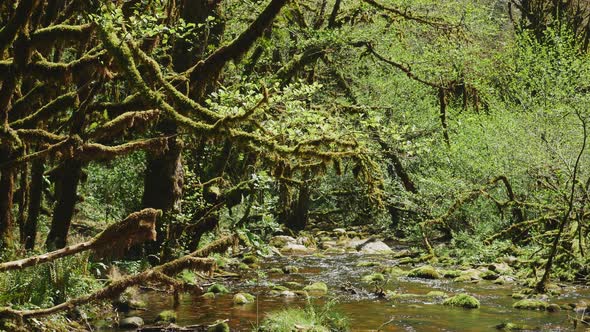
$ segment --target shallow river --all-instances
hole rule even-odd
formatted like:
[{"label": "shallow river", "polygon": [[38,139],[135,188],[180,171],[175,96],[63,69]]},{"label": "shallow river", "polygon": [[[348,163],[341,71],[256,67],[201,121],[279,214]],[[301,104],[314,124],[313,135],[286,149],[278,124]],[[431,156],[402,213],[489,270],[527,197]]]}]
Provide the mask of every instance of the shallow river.
[{"label": "shallow river", "polygon": [[[359,261],[377,261],[389,266],[396,265],[396,261],[384,257],[355,254],[344,254],[325,257],[303,256],[291,256],[266,259],[261,265],[261,270],[266,271],[271,268],[292,265],[299,267],[300,271],[294,274],[280,274],[268,273],[267,278],[257,280],[254,272],[247,273],[247,277],[240,280],[225,280],[231,293],[208,300],[196,295],[187,294],[181,295],[180,304],[175,308],[178,315],[177,325],[209,324],[219,319],[228,319],[233,331],[249,331],[263,318],[265,313],[286,307],[303,306],[308,302],[302,297],[288,298],[270,295],[268,282],[281,285],[293,281],[306,285],[315,281],[324,281],[329,287],[328,298],[336,298],[338,303],[333,307],[348,317],[353,331],[376,331],[384,322],[391,321],[382,331],[496,331],[495,326],[504,322],[509,322],[530,325],[541,331],[573,331],[573,325],[568,316],[576,316],[573,311],[546,312],[513,309],[511,294],[518,289],[518,285],[496,285],[488,281],[481,281],[477,284],[454,282],[446,279],[430,280],[401,277],[393,277],[385,288],[403,293],[425,294],[433,290],[444,291],[450,295],[466,292],[478,298],[482,308],[471,310],[442,306],[442,299],[422,298],[388,300],[377,298],[370,287],[360,281],[362,276],[378,271],[378,267],[356,267]],[[153,322],[160,311],[174,308],[172,296],[162,293],[148,292],[141,295],[150,307],[147,311],[134,311],[129,314],[140,316],[148,323]],[[583,300],[590,302],[590,288],[569,286],[563,289],[561,296],[551,298],[550,302],[559,304],[574,303]],[[257,296],[258,302],[239,306],[233,305],[232,296],[239,291],[245,291]],[[341,286],[347,283],[362,291],[355,295],[341,290]],[[321,306],[325,298],[312,298],[311,302]],[[585,331],[584,327],[578,327],[577,331]]]}]

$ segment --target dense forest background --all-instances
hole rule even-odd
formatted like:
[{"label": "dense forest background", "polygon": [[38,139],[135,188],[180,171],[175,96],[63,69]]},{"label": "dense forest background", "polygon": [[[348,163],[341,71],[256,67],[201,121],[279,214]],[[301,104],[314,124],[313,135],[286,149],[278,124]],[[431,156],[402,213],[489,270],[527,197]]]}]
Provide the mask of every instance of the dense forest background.
[{"label": "dense forest background", "polygon": [[[184,269],[214,269],[215,259],[203,257],[241,241],[264,253],[269,236],[364,224],[376,237],[402,240],[423,251],[421,261],[486,262],[507,254],[523,258],[530,270],[535,291],[544,293],[550,280],[589,282],[590,156],[587,145],[590,115],[589,4],[580,0],[359,0],[237,0],[131,0],[127,1],[23,0],[0,2],[0,253],[0,289],[1,317],[19,321],[114,297],[130,285],[150,281],[179,286],[174,276]],[[120,284],[101,281],[110,265],[125,268],[130,273]],[[54,263],[24,269],[48,261]]]}]

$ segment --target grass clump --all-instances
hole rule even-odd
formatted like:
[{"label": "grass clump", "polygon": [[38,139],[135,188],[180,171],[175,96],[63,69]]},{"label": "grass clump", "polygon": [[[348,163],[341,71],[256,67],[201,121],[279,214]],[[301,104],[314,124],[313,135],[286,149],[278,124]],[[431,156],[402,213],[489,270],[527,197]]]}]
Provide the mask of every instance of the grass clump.
[{"label": "grass clump", "polygon": [[471,309],[475,309],[480,307],[480,302],[474,297],[470,295],[463,293],[462,293],[446,299],[443,303],[445,305],[460,307]]},{"label": "grass clump", "polygon": [[304,330],[310,332],[328,332],[332,331],[336,332],[349,330],[348,321],[345,317],[332,309],[335,301],[330,301],[320,308],[309,304],[304,308],[291,308],[269,313],[259,327],[254,331],[261,332],[288,332]]}]

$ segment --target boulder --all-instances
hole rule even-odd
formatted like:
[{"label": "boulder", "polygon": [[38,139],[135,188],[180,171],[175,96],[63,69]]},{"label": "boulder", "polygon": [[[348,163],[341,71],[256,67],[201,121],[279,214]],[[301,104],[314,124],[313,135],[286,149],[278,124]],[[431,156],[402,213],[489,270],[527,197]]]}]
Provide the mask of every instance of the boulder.
[{"label": "boulder", "polygon": [[175,311],[171,310],[165,310],[161,312],[157,315],[156,322],[164,322],[169,323],[176,322],[177,318],[177,315]]},{"label": "boulder", "polygon": [[327,286],[325,283],[321,282],[316,282],[312,284],[305,287],[302,289],[306,291],[310,294],[319,296],[327,294],[328,290]]},{"label": "boulder", "polygon": [[535,299],[523,299],[513,304],[513,307],[517,309],[536,310],[546,310],[549,306],[550,305],[546,302],[541,300]]},{"label": "boulder", "polygon": [[387,245],[381,241],[377,240],[362,244],[359,249],[360,252],[364,254],[388,254],[393,252],[391,248]]},{"label": "boulder", "polygon": [[288,243],[280,249],[281,253],[294,254],[309,254],[314,252],[314,249],[309,248],[303,245],[299,244],[292,243]]},{"label": "boulder", "polygon": [[429,265],[425,265],[413,269],[408,273],[408,277],[422,278],[427,279],[440,279],[441,277],[437,270],[431,266]]},{"label": "boulder", "polygon": [[119,321],[119,327],[124,328],[138,328],[143,326],[144,322],[142,318],[140,317],[133,316],[131,317],[124,318]]},{"label": "boulder", "polygon": [[241,305],[253,302],[255,299],[256,298],[252,295],[247,293],[238,293],[234,295],[233,299],[233,303],[237,305]]},{"label": "boulder", "polygon": [[463,293],[462,293],[446,299],[443,303],[445,305],[461,307],[469,309],[475,309],[480,307],[480,302],[474,297],[470,295]]}]

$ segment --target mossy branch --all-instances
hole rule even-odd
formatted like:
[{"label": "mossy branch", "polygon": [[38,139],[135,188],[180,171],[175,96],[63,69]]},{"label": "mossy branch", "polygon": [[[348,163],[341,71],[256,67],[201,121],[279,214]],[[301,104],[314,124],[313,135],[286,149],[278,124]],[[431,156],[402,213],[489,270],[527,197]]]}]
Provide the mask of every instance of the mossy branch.
[{"label": "mossy branch", "polygon": [[437,28],[447,30],[456,29],[460,26],[447,22],[443,19],[435,17],[430,17],[423,15],[417,15],[413,13],[407,9],[402,9],[396,8],[382,4],[374,0],[361,0],[364,2],[376,8],[393,14],[396,16],[402,17],[405,19]]},{"label": "mossy branch", "polygon": [[162,113],[158,110],[146,110],[144,111],[130,112],[124,113],[96,129],[90,136],[94,141],[107,140],[123,134],[131,128],[146,127],[157,122],[158,118]]},{"label": "mossy branch", "polygon": [[61,113],[66,111],[68,108],[75,107],[78,103],[77,92],[70,92],[60,96],[46,104],[34,113],[28,116],[10,123],[11,128],[35,128],[39,122],[46,120]]},{"label": "mossy branch", "polygon": [[50,45],[60,41],[68,40],[81,41],[88,39],[93,28],[92,24],[75,25],[61,24],[53,25],[48,27],[39,29],[31,34],[31,43],[37,47]]},{"label": "mossy branch", "polygon": [[53,261],[57,259],[88,250],[93,250],[100,256],[116,256],[127,250],[130,246],[150,240],[155,240],[156,235],[155,230],[156,217],[161,216],[161,211],[149,208],[131,214],[122,221],[110,226],[94,238],[88,241],[70,246],[51,252],[36,256],[8,262],[0,263],[0,272],[12,270],[20,270],[29,267]]}]

